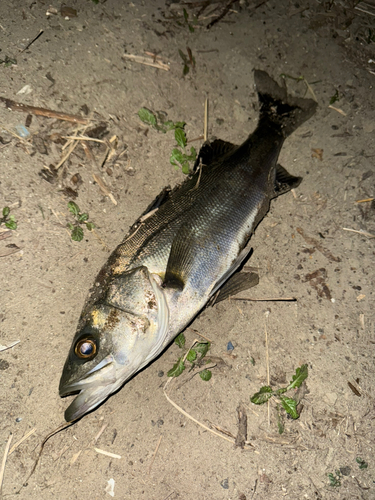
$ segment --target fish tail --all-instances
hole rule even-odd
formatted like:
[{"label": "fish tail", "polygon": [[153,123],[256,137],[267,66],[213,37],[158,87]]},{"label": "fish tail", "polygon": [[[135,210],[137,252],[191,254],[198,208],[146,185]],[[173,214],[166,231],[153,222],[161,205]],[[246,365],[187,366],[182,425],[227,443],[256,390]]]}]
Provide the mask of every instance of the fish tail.
[{"label": "fish tail", "polygon": [[259,124],[263,124],[272,125],[280,130],[285,139],[288,136],[315,113],[318,104],[314,100],[289,96],[285,88],[278,85],[266,72],[259,70],[255,70],[254,73],[255,86],[257,91],[260,104],[260,115]]}]

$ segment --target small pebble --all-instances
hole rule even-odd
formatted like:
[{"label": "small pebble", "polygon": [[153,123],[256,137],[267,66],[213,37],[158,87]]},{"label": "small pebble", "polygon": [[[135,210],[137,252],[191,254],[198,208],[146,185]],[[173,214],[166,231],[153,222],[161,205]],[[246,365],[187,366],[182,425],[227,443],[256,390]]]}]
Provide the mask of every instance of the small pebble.
[{"label": "small pebble", "polygon": [[223,480],[220,484],[224,489],[229,489],[229,485],[228,478],[227,478]]},{"label": "small pebble", "polygon": [[227,345],[227,351],[229,352],[234,350],[234,347],[231,341],[229,341]]},{"label": "small pebble", "polygon": [[164,372],[163,371],[159,371],[158,373],[158,377],[160,377],[160,378],[164,376]]},{"label": "small pebble", "polygon": [[21,422],[22,421],[22,417],[18,417],[15,419],[17,423]]}]

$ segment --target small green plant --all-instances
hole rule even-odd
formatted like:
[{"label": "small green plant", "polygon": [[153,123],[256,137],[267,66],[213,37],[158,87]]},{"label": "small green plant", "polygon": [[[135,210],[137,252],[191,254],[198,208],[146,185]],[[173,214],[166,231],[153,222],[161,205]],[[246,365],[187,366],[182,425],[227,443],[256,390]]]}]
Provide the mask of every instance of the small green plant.
[{"label": "small green plant", "polygon": [[357,456],[356,461],[358,463],[359,467],[359,469],[364,470],[362,469],[367,469],[368,467],[368,463],[361,458]]},{"label": "small green plant", "polygon": [[[195,30],[191,23],[190,25],[189,19],[189,15],[185,8],[183,10],[183,14],[185,23],[188,27],[189,30],[192,34]],[[197,22],[197,20],[194,15],[193,18],[193,24],[196,24]]]},{"label": "small green plant", "polygon": [[335,474],[331,473],[328,473],[329,485],[332,487],[340,487],[341,485],[341,474],[339,470],[337,470],[336,469]]},{"label": "small green plant", "polygon": [[84,235],[84,226],[91,232],[95,227],[94,223],[88,221],[89,217],[88,213],[82,213],[78,205],[75,202],[71,201],[68,204],[69,211],[73,214],[75,219],[74,223],[68,223],[67,226],[71,232],[71,239],[78,242],[82,240]]},{"label": "small green plant", "polygon": [[[296,369],[295,375],[293,375],[292,380],[287,387],[281,388],[275,391],[269,386],[264,386],[250,398],[251,402],[258,405],[266,403],[270,398],[274,397],[278,399],[282,407],[286,412],[289,415],[294,419],[300,418],[297,409],[298,402],[295,399],[282,395],[292,389],[299,388],[308,376],[308,366],[305,364]],[[283,431],[283,425],[279,405],[277,405],[278,413],[278,424],[280,435]]]},{"label": "small green plant", "polygon": [[190,155],[186,151],[187,139],[184,129],[186,122],[174,122],[170,120],[164,120],[163,113],[154,113],[146,108],[141,108],[138,112],[138,116],[143,122],[164,133],[171,130],[175,130],[175,137],[177,144],[181,149],[181,150],[176,147],[173,149],[170,158],[170,163],[177,169],[181,169],[184,174],[189,174],[190,170],[190,161],[195,162],[197,154],[194,147],[190,147]]},{"label": "small green plant", "polygon": [[0,59],[0,64],[4,64],[5,67],[8,67],[12,65],[17,65],[17,60],[15,59],[13,59],[6,55],[4,59]]},{"label": "small green plant", "polygon": [[192,56],[192,51],[187,46],[187,55],[185,55],[183,51],[179,49],[179,54],[184,63],[183,72],[183,76],[187,75],[190,71],[190,67],[195,68],[195,59],[193,55]]},{"label": "small green plant", "polygon": [[335,102],[340,100],[340,98],[338,90],[336,88],[336,90],[333,96],[331,96],[329,103],[331,105],[335,103]]},{"label": "small green plant", "polygon": [[7,228],[11,230],[13,230],[17,229],[17,223],[16,223],[14,215],[10,215],[10,208],[6,206],[6,207],[3,208],[2,213],[2,217],[0,217],[0,225],[4,223]]},{"label": "small green plant", "polygon": [[[189,361],[191,364],[190,371],[194,368],[196,364],[201,364],[203,359],[206,355],[210,348],[210,342],[195,342],[194,344],[185,355],[180,357],[174,365],[167,373],[168,377],[176,377],[180,376],[185,369],[185,361]],[[176,338],[174,342],[182,349],[185,345],[186,340],[184,334],[180,333]],[[212,373],[210,370],[206,369],[199,372],[199,374],[202,380],[207,381],[211,380]]]},{"label": "small green plant", "polygon": [[158,117],[153,112],[146,108],[142,108],[138,111],[138,115],[141,121],[161,132],[166,133],[167,131],[179,128],[183,128],[185,126],[185,122],[174,122],[170,120],[164,120],[162,112],[157,113]]},{"label": "small green plant", "polygon": [[170,158],[170,163],[177,169],[181,168],[182,172],[185,174],[189,174],[190,170],[190,162],[195,162],[197,155],[197,153],[194,147],[190,147],[190,154],[187,153],[186,150],[187,141],[185,131],[181,128],[175,128],[175,137],[177,144],[181,149],[173,148]]}]

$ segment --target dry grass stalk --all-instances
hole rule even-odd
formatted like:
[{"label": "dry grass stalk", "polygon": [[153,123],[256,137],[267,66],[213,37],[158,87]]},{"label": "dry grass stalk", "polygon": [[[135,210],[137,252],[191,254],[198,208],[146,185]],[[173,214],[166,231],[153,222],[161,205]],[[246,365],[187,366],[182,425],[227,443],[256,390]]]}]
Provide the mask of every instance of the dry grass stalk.
[{"label": "dry grass stalk", "polygon": [[362,230],[356,230],[348,228],[343,228],[343,230],[356,233],[356,234],[360,234],[360,235],[364,236],[369,239],[375,238],[375,234],[369,233]]},{"label": "dry grass stalk", "polygon": [[140,56],[131,54],[123,54],[122,58],[130,60],[134,62],[148,66],[154,67],[165,71],[169,71],[170,69],[169,65],[164,63],[153,57]]},{"label": "dry grass stalk", "polygon": [[6,108],[12,111],[17,111],[44,117],[53,118],[65,121],[87,125],[89,124],[90,120],[77,115],[68,114],[52,110],[45,108],[36,107],[27,105],[20,103],[14,101],[0,96],[0,101],[4,102]]},{"label": "dry grass stalk", "polygon": [[117,205],[117,202],[113,195],[108,188],[104,182],[100,177],[95,174],[93,174],[93,177],[95,181],[99,186],[100,189],[104,195],[109,197],[114,205]]},{"label": "dry grass stalk", "polygon": [[150,474],[152,466],[156,457],[157,452],[159,448],[162,438],[162,436],[160,436],[158,443],[154,452],[153,455],[150,465],[149,464],[148,474]]},{"label": "dry grass stalk", "polygon": [[18,344],[19,342],[20,344],[20,340],[16,340],[18,341],[14,341],[9,344],[4,346],[2,345],[0,345],[0,352],[11,348]]},{"label": "dry grass stalk", "polygon": [[1,493],[6,463],[10,446],[13,436],[13,434],[10,434],[10,435],[7,442],[4,453],[3,458],[0,469],[0,496],[2,496],[2,493]]},{"label": "dry grass stalk", "polygon": [[99,449],[95,447],[94,446],[94,450],[98,453],[112,458],[119,459],[123,458],[119,455],[103,450]]},{"label": "dry grass stalk", "polygon": [[36,428],[33,428],[22,437],[18,442],[13,445],[9,452],[9,455],[11,455],[21,444],[33,434],[36,430]]}]

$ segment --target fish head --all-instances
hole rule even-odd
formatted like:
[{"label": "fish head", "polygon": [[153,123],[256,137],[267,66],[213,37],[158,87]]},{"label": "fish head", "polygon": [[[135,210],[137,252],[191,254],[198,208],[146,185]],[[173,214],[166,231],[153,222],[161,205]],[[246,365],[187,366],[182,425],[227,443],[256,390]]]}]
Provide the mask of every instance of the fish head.
[{"label": "fish head", "polygon": [[65,419],[70,422],[79,418],[96,407],[120,387],[134,374],[159,354],[164,347],[169,325],[169,312],[167,302],[158,277],[151,274],[146,267],[143,266],[113,277],[102,300],[84,311],[84,322],[80,322],[81,326],[76,333],[67,358],[60,381],[59,392],[61,397],[79,393],[65,412]]}]

